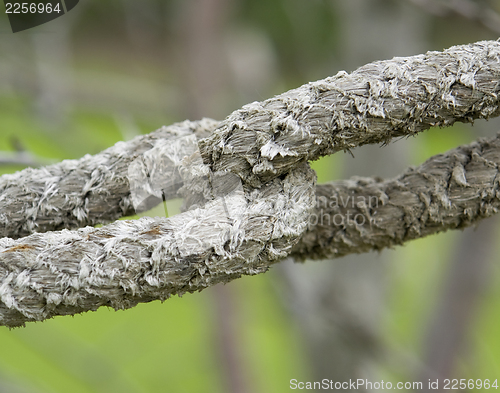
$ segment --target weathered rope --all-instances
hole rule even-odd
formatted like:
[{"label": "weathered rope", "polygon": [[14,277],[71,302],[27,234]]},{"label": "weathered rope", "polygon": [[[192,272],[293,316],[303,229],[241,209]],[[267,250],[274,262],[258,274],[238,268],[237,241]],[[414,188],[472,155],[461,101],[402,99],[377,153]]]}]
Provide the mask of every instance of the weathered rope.
[{"label": "weathered rope", "polygon": [[471,123],[474,119],[494,117],[500,115],[500,41],[483,41],[473,44],[452,47],[442,52],[431,52],[421,55],[370,63],[349,74],[341,71],[335,76],[307,84],[265,101],[251,103],[234,112],[220,124],[210,137],[199,142],[203,160],[211,165],[212,170],[228,170],[240,176],[244,182],[257,186],[288,171],[299,162],[315,160],[322,156],[370,143],[385,143],[396,137],[412,135],[435,126],[448,126],[457,121]]},{"label": "weathered rope", "polygon": [[[482,42],[423,55],[369,64],[348,75],[344,73],[306,85],[266,101],[245,106],[219,124],[212,120],[180,123],[115,146],[99,154],[35,170],[31,169],[0,177],[0,257],[0,324],[17,327],[29,321],[92,310],[104,305],[121,308],[182,293],[196,291],[219,282],[227,282],[244,274],[265,272],[269,265],[291,254],[298,258],[336,256],[386,247],[435,232],[468,225],[495,213],[498,205],[497,180],[500,146],[497,139],[459,148],[447,155],[434,157],[419,168],[389,182],[360,179],[315,187],[315,177],[305,161],[368,143],[386,142],[395,136],[410,135],[430,127],[499,115],[500,67],[500,42]],[[189,210],[171,218],[144,218],[133,221],[118,221],[99,229],[89,227],[75,231],[50,231],[108,222],[161,201],[181,196]],[[331,204],[334,198],[367,196],[366,202],[377,201],[377,206]],[[348,220],[339,225],[334,216]],[[329,214],[331,222],[318,221]]]},{"label": "weathered rope", "polygon": [[57,315],[73,314],[98,308],[104,305],[119,309],[132,307],[138,303],[167,298],[171,295],[197,291],[220,282],[227,282],[244,274],[256,274],[266,271],[269,265],[287,256],[298,239],[306,229],[308,218],[314,205],[314,172],[304,163],[282,179],[276,179],[257,190],[246,191],[237,186],[224,196],[207,203],[204,208],[197,208],[170,218],[145,218],[129,221],[117,221],[99,229],[89,227],[74,231],[66,230],[33,235],[17,240],[6,238],[0,239],[0,325],[15,326],[23,325],[26,321],[41,320]]},{"label": "weathered rope", "polygon": [[135,210],[131,198],[129,175],[129,169],[133,162],[139,158],[143,158],[161,168],[169,176],[168,183],[161,185],[166,199],[178,197],[177,192],[182,185],[178,167],[179,159],[196,151],[198,146],[187,143],[192,135],[200,138],[207,135],[213,131],[218,122],[207,118],[197,122],[187,121],[162,128],[150,134],[138,137],[128,142],[119,142],[114,146],[94,156],[87,155],[79,160],[69,160],[39,169],[28,169],[0,177],[0,237],[19,238],[33,233],[75,228],[111,222],[123,216],[134,214]]},{"label": "weathered rope", "polygon": [[316,186],[316,208],[309,220],[308,230],[293,249],[292,254],[296,259],[320,259],[337,257],[354,253],[359,253],[391,247],[432,234],[452,229],[461,229],[474,224],[497,213],[500,207],[500,134],[493,138],[481,139],[469,145],[461,146],[446,153],[434,156],[418,167],[409,169],[394,179],[384,180],[369,178],[355,178]]},{"label": "weathered rope", "polygon": [[[172,151],[172,139],[194,134],[199,138],[208,137],[200,141],[202,155],[213,170],[229,170],[237,174],[246,182],[261,184],[259,178],[270,179],[290,170],[296,163],[368,143],[386,142],[396,136],[409,135],[434,125],[449,125],[456,121],[471,121],[476,118],[488,118],[499,114],[500,70],[500,42],[487,41],[474,44],[453,47],[443,52],[432,52],[422,55],[372,63],[360,68],[351,74],[341,73],[334,77],[311,83],[261,103],[250,104],[235,112],[219,125],[216,121],[207,119],[197,122],[183,122],[159,130],[126,143],[122,142],[95,156],[86,156],[79,160],[69,160],[41,169],[30,169],[0,178],[0,236],[18,238],[32,233],[106,223],[133,212],[128,174],[129,165],[141,155],[148,155],[150,161],[158,161],[170,146],[170,156],[190,155],[193,149]],[[177,191],[182,185],[174,159],[164,165],[170,165],[171,180],[164,187],[165,199],[178,196]]]}]

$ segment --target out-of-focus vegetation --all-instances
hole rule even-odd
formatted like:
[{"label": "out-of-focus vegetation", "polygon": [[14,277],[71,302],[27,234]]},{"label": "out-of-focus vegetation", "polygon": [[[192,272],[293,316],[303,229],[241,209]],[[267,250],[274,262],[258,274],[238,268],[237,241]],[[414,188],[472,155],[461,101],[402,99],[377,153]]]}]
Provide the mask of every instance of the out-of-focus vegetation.
[{"label": "out-of-focus vegetation", "polygon": [[[384,0],[357,1],[307,0],[83,0],[67,15],[48,24],[18,34],[10,34],[2,3],[0,19],[0,152],[24,149],[40,157],[58,160],[94,154],[116,142],[186,118],[212,117],[220,119],[245,103],[266,98],[312,80],[334,74],[341,69],[352,70],[366,62],[495,37],[494,33],[475,21],[451,14],[440,18],[409,2]],[[304,271],[303,280],[314,279],[314,272],[334,266],[341,272],[346,260],[315,262],[272,269],[269,274],[237,280],[226,286],[150,304],[119,312],[106,309],[73,317],[62,317],[14,330],[0,329],[0,392],[289,392],[289,379],[316,380],[333,375],[339,364],[326,364],[332,371],[321,374],[313,359],[332,359],[316,350],[307,337],[338,334],[342,316],[329,316],[327,311],[306,314],[312,303],[296,301],[305,298],[331,304],[322,295],[294,283],[289,272]],[[449,233],[417,241],[392,251],[367,255],[367,259],[384,267],[379,289],[383,298],[376,313],[376,355],[366,359],[367,366],[354,375],[344,375],[342,381],[358,377],[399,381],[415,380],[425,363],[426,329],[440,298],[462,235]],[[500,301],[497,241],[492,243],[484,286],[452,372],[455,378],[495,378],[500,376],[500,339],[498,335]],[[390,164],[387,173],[374,173],[371,163],[364,164],[359,175],[396,175],[408,164],[417,165],[429,157],[500,128],[498,121],[476,127],[457,125],[449,129],[432,130],[407,141],[398,142],[407,164]],[[320,182],[342,177],[366,155],[383,162],[394,160],[382,150],[354,150],[354,156],[338,154],[313,163]],[[383,38],[395,33],[399,15],[407,15],[418,35],[396,49]],[[23,169],[19,166],[1,166],[1,174]],[[323,350],[336,351],[325,342]],[[314,322],[301,320],[305,314]],[[356,45],[368,47],[356,52]],[[359,287],[360,294],[370,290]]]}]

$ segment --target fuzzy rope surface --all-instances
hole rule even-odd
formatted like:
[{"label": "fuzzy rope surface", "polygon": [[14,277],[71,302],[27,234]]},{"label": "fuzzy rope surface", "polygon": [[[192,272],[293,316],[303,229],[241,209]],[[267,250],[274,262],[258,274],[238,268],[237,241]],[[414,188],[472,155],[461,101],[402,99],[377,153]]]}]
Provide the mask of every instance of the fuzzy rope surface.
[{"label": "fuzzy rope surface", "polygon": [[196,142],[185,138],[192,136],[202,137],[212,132],[218,122],[210,119],[204,119],[197,122],[186,121],[162,128],[147,135],[139,136],[128,142],[120,142],[98,154],[93,156],[89,155],[77,160],[66,160],[59,163],[38,169],[29,168],[19,172],[0,177],[0,237],[19,238],[33,233],[75,228],[111,222],[121,217],[135,213],[130,184],[129,168],[139,157],[146,167],[161,167],[162,173],[169,173],[169,179],[163,182],[162,187],[166,200],[180,196],[176,193],[183,184],[180,173],[181,159],[197,150]]},{"label": "fuzzy rope surface", "polygon": [[456,122],[471,122],[475,119],[494,117],[500,115],[500,41],[483,41],[473,44],[452,47],[442,52],[430,52],[420,55],[370,63],[349,74],[343,71],[332,77],[309,83],[265,101],[248,104],[228,116],[210,137],[200,141],[200,149],[204,160],[214,171],[227,170],[234,172],[244,181],[256,187],[286,172],[299,162],[315,160],[320,157],[366,144],[385,143],[396,137],[412,135],[435,126],[448,126]]},{"label": "fuzzy rope surface", "polygon": [[96,309],[104,305],[119,309],[130,308],[138,303],[167,298],[171,295],[197,291],[220,282],[227,282],[244,274],[256,274],[266,271],[270,264],[287,256],[301,234],[305,231],[308,217],[314,204],[314,172],[305,164],[291,172],[282,180],[276,179],[260,189],[247,192],[238,187],[223,197],[207,203],[204,208],[197,208],[170,218],[145,218],[128,221],[118,221],[98,229],[89,227],[75,231],[66,230],[33,235],[17,240],[6,238],[0,239],[0,325],[21,326],[27,321],[42,320],[58,315],[73,314]]},{"label": "fuzzy rope surface", "polygon": [[[315,175],[305,161],[365,144],[386,142],[394,137],[413,134],[433,126],[500,115],[500,42],[481,42],[423,55],[371,63],[350,74],[341,73],[321,81],[310,83],[264,102],[246,105],[221,123],[211,120],[179,123],[126,143],[121,142],[97,155],[64,162],[36,170],[31,169],[0,177],[0,268],[0,325],[19,326],[27,322],[92,310],[105,305],[119,309],[177,294],[195,291],[248,274],[263,273],[272,264],[292,254],[296,259],[332,257],[384,248],[436,232],[465,226],[496,213],[498,206],[498,169],[500,153],[499,139],[483,140],[436,157],[393,180],[356,179],[315,187]],[[184,197],[186,212],[170,218],[144,218],[132,221],[117,221],[99,229],[88,227],[73,231],[66,230],[110,221],[174,197]],[[349,197],[377,198],[377,206],[338,204]],[[357,222],[336,223],[334,216],[358,218]],[[318,221],[321,215],[330,215],[330,222]]]},{"label": "fuzzy rope surface", "polygon": [[360,253],[387,248],[436,233],[470,226],[497,213],[500,208],[500,134],[493,138],[483,139],[432,157],[416,168],[409,168],[401,175],[393,179],[385,180],[359,177],[316,186],[316,207],[309,219],[308,230],[293,249],[292,256],[300,260],[307,258],[316,259],[334,258],[354,253]]}]

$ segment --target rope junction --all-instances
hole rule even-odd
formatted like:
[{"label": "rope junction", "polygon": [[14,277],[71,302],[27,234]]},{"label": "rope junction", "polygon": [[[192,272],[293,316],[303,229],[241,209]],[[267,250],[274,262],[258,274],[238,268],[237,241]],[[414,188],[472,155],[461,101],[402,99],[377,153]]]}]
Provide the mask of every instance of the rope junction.
[{"label": "rope junction", "polygon": [[[99,154],[0,177],[0,325],[12,327],[61,315],[69,315],[108,306],[118,309],[187,292],[199,291],[213,284],[267,271],[270,265],[291,255],[296,259],[333,257],[385,248],[437,232],[468,226],[497,212],[500,202],[498,169],[500,164],[500,136],[481,140],[437,156],[391,180],[357,178],[318,186],[307,161],[370,143],[387,143],[391,138],[413,135],[428,128],[500,115],[500,41],[485,41],[416,56],[370,63],[349,74],[343,72],[320,81],[313,82],[267,100],[246,105],[221,122],[208,119],[174,124],[128,142],[120,142]],[[114,221],[121,217],[148,209],[154,205],[180,196],[184,201],[184,212],[172,217]],[[94,229],[94,224],[112,223]]]}]

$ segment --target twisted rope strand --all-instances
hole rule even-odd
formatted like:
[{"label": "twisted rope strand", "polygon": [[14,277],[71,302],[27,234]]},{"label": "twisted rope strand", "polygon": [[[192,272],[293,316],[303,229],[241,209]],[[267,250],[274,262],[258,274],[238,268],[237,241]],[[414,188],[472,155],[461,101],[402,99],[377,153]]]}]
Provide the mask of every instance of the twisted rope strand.
[{"label": "twisted rope strand", "polygon": [[[365,144],[385,142],[396,136],[411,135],[435,125],[499,116],[500,66],[500,43],[492,41],[454,47],[442,52],[372,63],[350,74],[343,73],[301,87],[261,103],[252,103],[233,113],[222,124],[212,120],[179,123],[126,143],[121,142],[95,156],[87,156],[36,170],[31,169],[0,177],[0,260],[0,325],[19,326],[26,322],[92,310],[104,305],[119,309],[185,292],[192,292],[248,274],[263,273],[272,264],[292,254],[296,259],[332,257],[384,248],[436,232],[467,226],[495,213],[499,207],[498,168],[500,161],[500,138],[479,141],[438,156],[392,180],[356,179],[315,187],[315,175],[305,161]],[[144,218],[132,221],[118,221],[98,229],[90,227],[72,231],[66,229],[104,223],[180,195],[188,211],[171,218]]]}]

